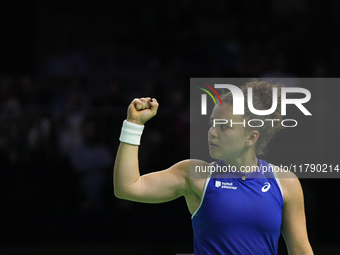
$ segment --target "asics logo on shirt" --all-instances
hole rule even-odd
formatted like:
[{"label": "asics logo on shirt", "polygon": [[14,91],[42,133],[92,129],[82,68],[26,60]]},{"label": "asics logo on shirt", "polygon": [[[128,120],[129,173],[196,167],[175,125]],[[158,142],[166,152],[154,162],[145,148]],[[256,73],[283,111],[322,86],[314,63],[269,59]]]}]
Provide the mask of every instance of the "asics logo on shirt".
[{"label": "asics logo on shirt", "polygon": [[262,188],[262,192],[267,192],[270,188],[271,187],[270,183],[266,182],[265,182],[263,187]]}]

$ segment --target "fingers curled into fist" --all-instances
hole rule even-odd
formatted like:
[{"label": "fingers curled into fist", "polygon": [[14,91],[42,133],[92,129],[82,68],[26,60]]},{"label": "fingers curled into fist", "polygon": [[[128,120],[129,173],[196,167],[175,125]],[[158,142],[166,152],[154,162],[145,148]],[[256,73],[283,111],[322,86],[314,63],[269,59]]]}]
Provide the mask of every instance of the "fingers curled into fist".
[{"label": "fingers curled into fist", "polygon": [[159,104],[155,98],[145,97],[143,98],[135,98],[131,103],[128,109],[128,113],[127,120],[130,122],[143,125],[143,124],[151,118],[156,115]]},{"label": "fingers curled into fist", "polygon": [[133,100],[133,102],[135,106],[136,110],[141,111],[139,110],[149,109],[154,106],[156,106],[155,103],[157,104],[157,103],[156,99],[152,99],[149,97],[145,97],[147,98],[137,98]]}]

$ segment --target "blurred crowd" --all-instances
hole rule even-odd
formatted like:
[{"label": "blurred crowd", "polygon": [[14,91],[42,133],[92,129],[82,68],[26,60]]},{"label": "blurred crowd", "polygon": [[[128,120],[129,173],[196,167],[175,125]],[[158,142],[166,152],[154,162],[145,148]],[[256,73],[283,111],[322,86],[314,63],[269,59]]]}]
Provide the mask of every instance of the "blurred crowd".
[{"label": "blurred crowd", "polygon": [[163,2],[147,1],[134,1],[132,7],[120,1],[116,3],[83,1],[70,6],[64,1],[38,4],[38,8],[45,8],[50,17],[37,16],[48,24],[54,24],[52,32],[40,24],[35,28],[46,36],[39,35],[31,62],[26,67],[27,71],[0,70],[0,156],[4,173],[2,185],[12,197],[4,202],[13,210],[35,208],[64,211],[100,211],[117,208],[127,211],[131,204],[117,201],[113,202],[112,187],[112,169],[122,122],[125,118],[128,105],[136,97],[149,96],[157,98],[160,104],[160,117],[154,118],[142,137],[148,142],[141,145],[140,162],[142,173],[164,168],[179,160],[189,158],[189,81],[189,77],[337,77],[340,73],[340,48],[333,35],[338,34],[340,22],[337,14],[340,6],[336,0],[327,3],[316,1],[287,1],[267,0],[255,1],[245,0],[236,2],[219,0],[209,1],[197,1],[184,0]]}]

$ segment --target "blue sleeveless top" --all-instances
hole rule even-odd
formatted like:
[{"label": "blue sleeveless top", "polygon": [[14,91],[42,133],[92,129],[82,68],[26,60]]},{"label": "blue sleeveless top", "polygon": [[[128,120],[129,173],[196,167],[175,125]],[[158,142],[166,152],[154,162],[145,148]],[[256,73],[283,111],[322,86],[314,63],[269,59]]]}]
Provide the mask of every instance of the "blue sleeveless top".
[{"label": "blue sleeveless top", "polygon": [[[282,213],[284,205],[282,190],[279,181],[273,172],[266,172],[264,173],[260,170],[265,166],[267,170],[271,166],[266,161],[258,159],[260,171],[253,172],[244,182],[240,177],[245,174],[239,172],[224,174],[214,174],[207,179],[205,184],[205,188],[200,206],[192,216],[192,224],[194,235],[194,255],[257,255],[261,254],[266,255],[277,254],[282,220]],[[214,163],[225,166],[224,159]]]}]

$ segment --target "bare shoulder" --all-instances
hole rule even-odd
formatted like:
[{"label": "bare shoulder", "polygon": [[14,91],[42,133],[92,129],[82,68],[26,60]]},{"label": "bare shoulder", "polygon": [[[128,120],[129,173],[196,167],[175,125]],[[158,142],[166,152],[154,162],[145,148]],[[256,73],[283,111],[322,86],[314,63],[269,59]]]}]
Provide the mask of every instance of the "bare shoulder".
[{"label": "bare shoulder", "polygon": [[177,175],[182,175],[186,180],[192,192],[199,194],[199,197],[203,191],[204,186],[205,182],[209,176],[211,163],[196,159],[187,159],[189,160],[184,160],[179,162],[173,166],[171,167],[177,170],[174,171],[178,171]]},{"label": "bare shoulder", "polygon": [[[210,164],[204,161],[196,159],[189,159],[178,162],[170,168],[170,169],[174,171],[178,171],[182,174],[187,178],[195,177],[194,175],[195,171],[197,174],[197,169],[207,169]],[[206,171],[199,171],[200,176],[196,176],[197,179],[198,178],[206,178],[208,174],[207,175]]]},{"label": "bare shoulder", "polygon": [[200,195],[203,191],[204,186],[205,182],[209,176],[210,172],[210,168],[211,164],[207,162],[200,160],[195,159],[191,159],[190,161],[190,165],[189,182],[192,189],[192,190]]},{"label": "bare shoulder", "polygon": [[282,187],[283,195],[285,202],[291,198],[294,197],[298,197],[302,194],[302,190],[300,182],[297,176],[292,172],[286,171],[278,167],[276,167],[277,170],[275,171]]},{"label": "bare shoulder", "polygon": [[292,188],[295,186],[300,184],[299,180],[296,175],[292,172],[283,170],[284,169],[278,168],[276,168],[280,170],[276,171],[275,171],[282,185]]}]

